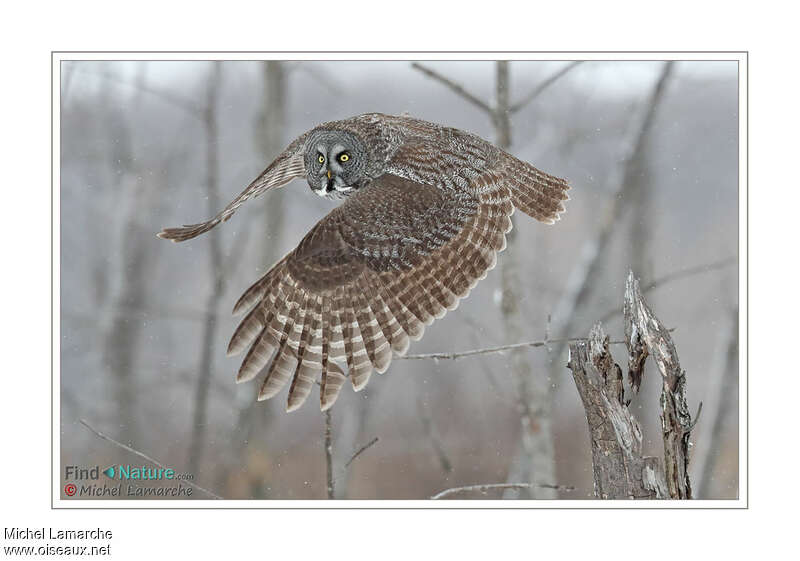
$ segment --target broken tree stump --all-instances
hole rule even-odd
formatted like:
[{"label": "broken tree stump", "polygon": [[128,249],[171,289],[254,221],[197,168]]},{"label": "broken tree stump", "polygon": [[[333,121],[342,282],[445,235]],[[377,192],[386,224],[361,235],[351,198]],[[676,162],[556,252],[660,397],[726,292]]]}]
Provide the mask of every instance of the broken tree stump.
[{"label": "broken tree stump", "polygon": [[571,343],[568,367],[572,372],[588,421],[592,453],[594,487],[596,497],[606,499],[691,499],[692,495],[688,472],[690,432],[693,426],[686,399],[685,374],[680,365],[674,343],[669,332],[653,313],[641,294],[638,283],[631,272],[627,278],[624,305],[626,343],[628,348],[628,381],[633,392],[638,392],[647,357],[653,358],[662,376],[661,422],[664,445],[664,458],[642,456],[642,433],[640,424],[628,409],[622,371],[609,352],[609,339],[599,323],[591,329],[588,339]]},{"label": "broken tree stump", "polygon": [[624,398],[622,370],[613,360],[608,348],[609,339],[599,324],[591,330],[588,340],[570,343],[568,366],[571,370],[586,413],[591,443],[595,497],[605,499],[653,499],[669,497],[660,457],[642,457],[642,434],[640,425],[630,412]]}]

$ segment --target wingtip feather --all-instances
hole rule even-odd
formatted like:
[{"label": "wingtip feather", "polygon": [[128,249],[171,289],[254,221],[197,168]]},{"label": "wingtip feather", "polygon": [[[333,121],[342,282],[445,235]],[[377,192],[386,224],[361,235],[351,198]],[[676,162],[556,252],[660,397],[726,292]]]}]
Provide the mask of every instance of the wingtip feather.
[{"label": "wingtip feather", "polygon": [[299,400],[296,402],[287,402],[286,408],[286,412],[289,413],[295,411],[301,407],[304,402],[304,400]]}]

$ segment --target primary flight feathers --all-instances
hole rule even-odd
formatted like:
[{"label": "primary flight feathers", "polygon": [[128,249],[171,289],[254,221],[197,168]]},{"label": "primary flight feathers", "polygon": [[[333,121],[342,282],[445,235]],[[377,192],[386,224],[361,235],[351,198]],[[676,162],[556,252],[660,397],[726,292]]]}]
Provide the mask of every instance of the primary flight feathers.
[{"label": "primary flight feathers", "polygon": [[246,189],[213,219],[202,223],[164,230],[157,235],[177,242],[194,238],[229,218],[244,201],[303,176],[317,195],[345,200],[317,223],[296,247],[244,293],[235,306],[234,313],[248,312],[230,339],[229,356],[248,349],[236,379],[240,383],[265,373],[258,396],[259,400],[275,396],[291,379],[286,410],[298,409],[319,379],[321,409],[332,406],[348,376],[356,392],[365,386],[373,371],[385,372],[394,354],[405,354],[411,340],[422,338],[424,327],[454,308],[496,263],[497,253],[504,250],[514,208],[549,225],[559,219],[569,187],[565,181],[543,172],[472,134],[405,116],[369,114],[323,124],[299,137]]}]

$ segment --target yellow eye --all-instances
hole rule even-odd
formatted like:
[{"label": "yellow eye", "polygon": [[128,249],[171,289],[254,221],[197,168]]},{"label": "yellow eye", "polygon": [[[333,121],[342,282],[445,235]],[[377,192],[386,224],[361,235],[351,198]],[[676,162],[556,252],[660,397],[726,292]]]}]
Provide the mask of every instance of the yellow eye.
[{"label": "yellow eye", "polygon": [[348,154],[344,153],[339,156],[339,160],[342,162],[347,162],[350,158],[350,156]]},{"label": "yellow eye", "polygon": [[318,158],[318,162],[320,163],[324,163],[325,161],[325,157],[323,155],[319,155]]}]

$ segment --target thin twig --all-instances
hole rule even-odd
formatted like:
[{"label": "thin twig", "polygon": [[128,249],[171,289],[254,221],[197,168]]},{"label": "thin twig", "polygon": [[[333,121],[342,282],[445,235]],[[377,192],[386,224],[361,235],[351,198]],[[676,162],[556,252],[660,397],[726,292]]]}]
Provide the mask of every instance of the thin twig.
[{"label": "thin twig", "polygon": [[345,92],[342,87],[333,76],[321,67],[302,61],[287,64],[289,71],[298,70],[305,73],[319,84],[326,88],[331,95],[341,95]]},{"label": "thin twig", "polygon": [[488,490],[500,489],[530,489],[535,487],[553,489],[564,491],[571,491],[576,488],[572,486],[566,486],[546,484],[540,484],[536,485],[529,483],[501,483],[497,484],[487,484],[466,486],[447,489],[430,497],[433,500],[438,500],[454,494],[478,491],[485,494]]},{"label": "thin twig", "polygon": [[351,465],[354,460],[364,452],[375,444],[379,442],[379,438],[375,437],[369,442],[365,445],[358,449],[344,465],[344,469],[347,469]]},{"label": "thin twig", "polygon": [[[642,292],[646,294],[653,290],[671,282],[685,278],[724,268],[738,262],[738,257],[734,256],[729,257],[709,264],[696,266],[674,271],[654,280],[642,288]],[[601,317],[599,321],[604,323],[622,312],[622,308],[615,308],[609,310]]]},{"label": "thin twig", "polygon": [[436,453],[437,458],[442,469],[445,473],[449,473],[453,471],[453,465],[446,453],[436,432],[430,415],[421,398],[418,401],[418,407],[420,419],[427,437]]},{"label": "thin twig", "polygon": [[331,409],[326,410],[324,415],[325,419],[325,434],[324,443],[325,447],[326,467],[327,493],[327,499],[335,499],[335,491],[333,473],[332,444],[332,426]]},{"label": "thin twig", "polygon": [[561,78],[578,65],[584,61],[574,61],[561,69],[539,84],[526,96],[509,108],[509,113],[514,113],[520,110],[540,95],[550,86]]},{"label": "thin twig", "polygon": [[[643,177],[642,162],[648,145],[647,141],[660,106],[663,102],[665,90],[672,72],[673,62],[668,60],[663,66],[662,71],[651,92],[635,134],[631,140],[631,145],[624,148],[619,171],[620,177],[610,180],[610,184],[617,184],[608,207],[603,216],[600,228],[597,233],[587,238],[577,256],[576,263],[566,280],[565,289],[554,311],[554,331],[558,334],[565,334],[573,331],[576,316],[575,311],[581,308],[590,298],[596,285],[593,281],[598,275],[624,212],[630,201],[635,198],[630,194],[640,186]],[[561,357],[567,345],[560,344],[554,351],[554,356]],[[555,360],[550,368],[553,377],[560,367]]]},{"label": "thin twig", "polygon": [[411,64],[413,68],[420,71],[427,76],[439,82],[450,89],[455,93],[491,115],[493,114],[492,108],[486,103],[474,95],[466,91],[464,87],[448,78],[429,68],[415,62]]},{"label": "thin twig", "polygon": [[[528,347],[534,348],[545,347],[552,343],[571,343],[575,342],[586,341],[586,338],[565,338],[563,339],[549,339],[525,342],[465,351],[459,352],[419,354],[400,356],[396,356],[397,359],[416,360],[430,359],[439,360],[454,360],[471,356],[496,353],[500,353],[509,350]],[[609,341],[609,344],[626,344],[624,340]],[[667,331],[673,332],[676,328],[671,328]]]},{"label": "thin twig", "polygon": [[699,422],[700,418],[703,408],[703,403],[704,402],[700,401],[695,415],[689,427],[684,430],[687,432],[691,432]]},{"label": "thin twig", "polygon": [[141,92],[149,94],[166,102],[176,106],[182,109],[196,117],[201,119],[203,115],[203,109],[192,101],[173,94],[167,91],[151,87],[127,80],[109,72],[90,71],[78,70],[77,72],[84,74],[91,75],[122,85],[133,88]]},{"label": "thin twig", "polygon": [[[157,466],[164,469],[170,469],[169,467],[148,456],[147,455],[108,436],[93,427],[84,419],[80,419],[80,422],[97,436],[102,439],[108,441],[125,450],[132,453]],[[216,499],[220,499],[224,498],[188,480],[184,480],[185,483],[190,486],[203,492]]]},{"label": "thin twig", "polygon": [[731,256],[727,258],[713,263],[684,269],[672,272],[661,277],[644,286],[643,291],[646,292],[654,289],[662,285],[671,281],[676,280],[697,274],[714,270],[721,269],[738,261],[737,256]]}]

